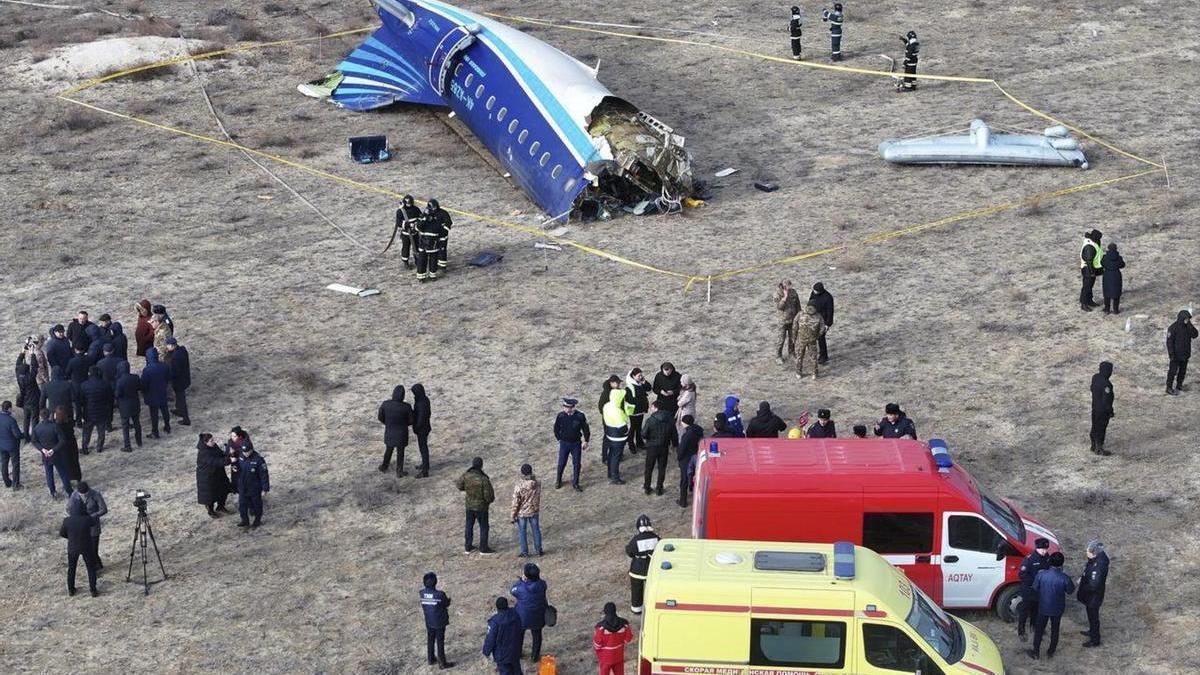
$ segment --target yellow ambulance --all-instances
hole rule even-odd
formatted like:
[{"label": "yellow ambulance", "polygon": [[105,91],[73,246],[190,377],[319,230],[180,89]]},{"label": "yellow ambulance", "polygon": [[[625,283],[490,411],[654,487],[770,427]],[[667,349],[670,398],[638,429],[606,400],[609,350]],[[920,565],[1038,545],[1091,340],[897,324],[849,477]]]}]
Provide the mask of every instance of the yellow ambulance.
[{"label": "yellow ambulance", "polygon": [[941,610],[900,571],[874,552],[847,542],[832,544],[799,544],[712,540],[667,539],[660,542],[653,555],[645,590],[646,606],[639,646],[639,675],[707,674],[712,675],[824,674],[829,673],[948,675],[952,674],[999,675],[1005,671],[997,646],[978,628]]}]

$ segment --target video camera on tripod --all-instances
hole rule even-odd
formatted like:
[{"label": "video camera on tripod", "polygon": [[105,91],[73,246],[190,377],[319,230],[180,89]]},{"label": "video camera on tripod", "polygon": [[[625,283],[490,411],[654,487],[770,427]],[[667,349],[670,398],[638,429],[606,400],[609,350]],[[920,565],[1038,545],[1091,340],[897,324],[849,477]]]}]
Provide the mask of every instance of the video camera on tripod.
[{"label": "video camera on tripod", "polygon": [[135,495],[133,503],[140,513],[145,513],[147,508],[148,501],[152,495],[148,492],[139,489],[135,491]]},{"label": "video camera on tripod", "polygon": [[140,546],[143,574],[144,594],[149,594],[147,538],[152,546],[163,576],[163,580],[167,580],[167,575],[149,520],[147,508],[151,493],[138,489],[135,493],[133,504],[137,508],[138,514],[130,555],[129,567],[126,581],[131,581],[135,555]]}]

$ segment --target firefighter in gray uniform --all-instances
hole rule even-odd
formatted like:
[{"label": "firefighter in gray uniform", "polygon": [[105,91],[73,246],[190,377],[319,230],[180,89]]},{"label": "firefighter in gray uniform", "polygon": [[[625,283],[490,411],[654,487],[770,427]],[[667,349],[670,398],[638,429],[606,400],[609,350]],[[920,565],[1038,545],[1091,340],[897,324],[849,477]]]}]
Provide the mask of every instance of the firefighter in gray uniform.
[{"label": "firefighter in gray uniform", "polygon": [[628,543],[625,549],[626,553],[631,559],[629,570],[631,589],[631,611],[636,614],[641,614],[643,610],[644,588],[652,554],[660,539],[653,529],[649,517],[643,514],[639,516],[636,522],[638,532]]},{"label": "firefighter in gray uniform", "polygon": [[801,51],[802,25],[803,19],[799,6],[791,6],[791,17],[789,25],[790,35],[790,39],[792,54],[792,58],[797,61],[802,60]]},{"label": "firefighter in gray uniform", "polygon": [[900,38],[905,45],[905,52],[903,64],[905,76],[897,86],[897,91],[911,91],[916,90],[917,86],[916,78],[911,76],[916,74],[916,70],[918,61],[918,55],[920,46],[915,31],[909,31],[906,36]]},{"label": "firefighter in gray uniform", "polygon": [[843,33],[843,24],[844,18],[843,11],[843,7],[841,3],[835,3],[832,11],[828,10],[823,10],[822,15],[822,21],[830,23],[831,55],[831,60],[836,61],[842,61],[841,50],[841,45]]}]

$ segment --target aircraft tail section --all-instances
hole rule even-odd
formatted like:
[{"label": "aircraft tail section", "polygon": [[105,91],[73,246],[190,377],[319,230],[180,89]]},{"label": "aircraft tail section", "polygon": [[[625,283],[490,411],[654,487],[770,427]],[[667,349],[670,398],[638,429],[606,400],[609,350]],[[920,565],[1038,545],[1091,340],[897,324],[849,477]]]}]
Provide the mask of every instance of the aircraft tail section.
[{"label": "aircraft tail section", "polygon": [[396,43],[397,35],[385,26],[375,32],[336,67],[343,78],[332,91],[330,99],[339,106],[357,111],[369,110],[399,102],[444,106],[445,102],[430,86],[425,75],[417,65],[423,62],[407,57]]}]

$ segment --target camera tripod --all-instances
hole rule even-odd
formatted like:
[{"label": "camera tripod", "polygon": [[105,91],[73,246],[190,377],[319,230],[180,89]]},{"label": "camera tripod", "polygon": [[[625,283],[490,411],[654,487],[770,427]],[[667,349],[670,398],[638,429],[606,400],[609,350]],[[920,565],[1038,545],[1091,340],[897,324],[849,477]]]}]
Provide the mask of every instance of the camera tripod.
[{"label": "camera tripod", "polygon": [[152,546],[163,576],[163,580],[167,580],[167,575],[149,520],[148,514],[143,504],[138,508],[138,517],[135,526],[134,536],[130,554],[129,568],[126,581],[131,581],[135,553],[138,549],[140,542],[141,558],[143,569],[143,578],[144,594],[148,595],[150,582],[148,581],[147,566],[148,562],[147,547],[147,536]]}]

